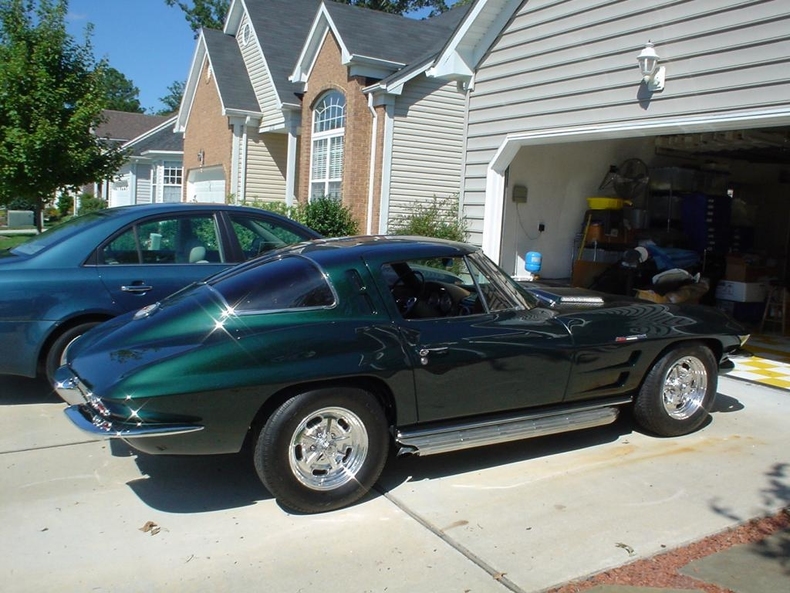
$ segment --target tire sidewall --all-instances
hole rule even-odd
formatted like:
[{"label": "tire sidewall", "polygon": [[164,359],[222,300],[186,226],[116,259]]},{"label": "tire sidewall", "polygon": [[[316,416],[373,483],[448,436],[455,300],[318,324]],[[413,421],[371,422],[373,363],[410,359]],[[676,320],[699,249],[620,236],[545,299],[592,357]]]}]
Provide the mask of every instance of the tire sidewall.
[{"label": "tire sidewall", "polygon": [[48,381],[52,383],[54,379],[54,374],[60,366],[62,356],[65,352],[72,342],[101,322],[89,322],[80,324],[65,331],[56,338],[48,350],[44,362],[44,369]]},{"label": "tire sidewall", "polygon": [[[667,437],[681,436],[696,431],[706,422],[716,396],[718,377],[718,371],[715,357],[709,348],[701,344],[691,343],[673,347],[662,355],[649,371],[634,403],[634,415],[637,422],[641,427],[658,436]],[[670,416],[663,403],[663,388],[669,369],[679,360],[686,357],[693,357],[701,361],[707,371],[707,388],[699,409],[687,418],[679,419]]]},{"label": "tire sidewall", "polygon": [[[270,492],[283,506],[296,511],[309,513],[327,511],[349,505],[364,496],[372,487],[382,471],[389,449],[389,436],[384,412],[375,397],[363,390],[352,388],[333,388],[312,390],[298,395],[286,401],[270,416],[261,429],[256,441],[254,453],[255,468],[261,480]],[[344,408],[357,415],[365,427],[368,438],[368,449],[365,460],[353,479],[332,490],[315,490],[303,484],[294,474],[289,461],[289,449],[292,436],[302,421],[319,409],[330,406]]]}]

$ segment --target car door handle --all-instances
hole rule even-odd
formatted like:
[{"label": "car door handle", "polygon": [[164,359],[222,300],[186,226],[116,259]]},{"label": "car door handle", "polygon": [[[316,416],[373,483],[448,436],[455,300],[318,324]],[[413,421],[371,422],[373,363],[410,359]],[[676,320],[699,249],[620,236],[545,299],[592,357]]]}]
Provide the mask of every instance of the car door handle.
[{"label": "car door handle", "polygon": [[132,285],[121,285],[121,291],[129,293],[135,293],[137,294],[142,293],[146,293],[153,289],[153,287],[149,285],[139,284]]},{"label": "car door handle", "polygon": [[428,356],[432,354],[435,355],[446,355],[449,351],[449,347],[444,346],[446,347],[421,348],[417,351],[420,358],[420,362],[423,366],[428,364]]}]

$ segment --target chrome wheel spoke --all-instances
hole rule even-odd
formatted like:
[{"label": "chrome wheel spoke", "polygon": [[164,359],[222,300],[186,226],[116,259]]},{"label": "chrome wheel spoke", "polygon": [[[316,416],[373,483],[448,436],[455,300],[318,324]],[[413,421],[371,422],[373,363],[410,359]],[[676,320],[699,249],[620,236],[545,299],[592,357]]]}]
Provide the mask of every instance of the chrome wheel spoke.
[{"label": "chrome wheel spoke", "polygon": [[695,357],[689,356],[678,360],[671,366],[666,375],[663,388],[663,401],[666,412],[673,418],[681,420],[690,417],[702,406],[707,389],[707,371],[702,361]]},{"label": "chrome wheel spoke", "polygon": [[346,409],[330,407],[321,409],[302,420],[293,434],[289,451],[289,464],[294,475],[303,485],[316,490],[331,490],[339,487],[353,479],[364,463],[368,450],[368,436],[366,428],[358,416]]}]

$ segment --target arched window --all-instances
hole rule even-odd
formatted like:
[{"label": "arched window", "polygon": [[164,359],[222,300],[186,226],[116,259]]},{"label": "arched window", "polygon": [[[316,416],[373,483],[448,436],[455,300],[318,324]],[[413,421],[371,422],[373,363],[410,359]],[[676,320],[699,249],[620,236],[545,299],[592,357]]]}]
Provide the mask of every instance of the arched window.
[{"label": "arched window", "polygon": [[346,111],[346,105],[345,98],[342,93],[335,91],[330,91],[323,96],[316,106],[313,113],[310,188],[310,200],[325,196],[340,200],[342,196],[342,179],[344,138]]}]

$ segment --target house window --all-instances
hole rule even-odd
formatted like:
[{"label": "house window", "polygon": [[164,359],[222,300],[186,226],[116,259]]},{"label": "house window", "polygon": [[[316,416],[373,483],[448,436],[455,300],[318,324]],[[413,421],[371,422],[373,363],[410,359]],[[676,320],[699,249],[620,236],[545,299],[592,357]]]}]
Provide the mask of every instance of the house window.
[{"label": "house window", "polygon": [[340,200],[342,196],[342,178],[346,105],[345,98],[340,92],[332,91],[322,97],[313,112],[312,146],[311,157],[310,186],[310,200],[325,196]]},{"label": "house window", "polygon": [[163,193],[162,198],[163,202],[181,202],[182,176],[182,165],[176,162],[169,162],[165,161],[163,164]]},{"label": "house window", "polygon": [[241,47],[245,47],[249,44],[251,37],[251,27],[249,22],[244,25],[242,30],[241,41]]}]

